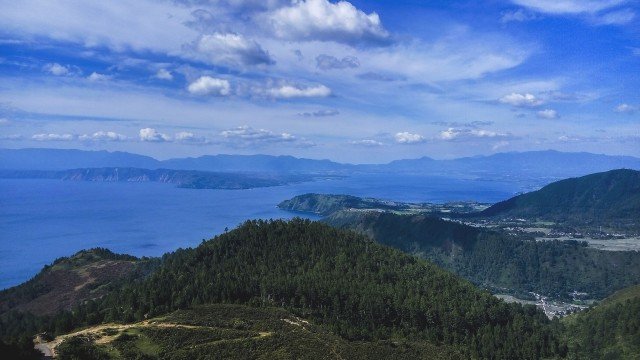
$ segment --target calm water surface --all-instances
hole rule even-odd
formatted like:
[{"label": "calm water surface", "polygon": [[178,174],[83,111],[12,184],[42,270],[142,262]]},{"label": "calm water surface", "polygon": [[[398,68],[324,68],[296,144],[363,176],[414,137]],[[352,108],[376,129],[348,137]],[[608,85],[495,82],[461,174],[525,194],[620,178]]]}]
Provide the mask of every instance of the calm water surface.
[{"label": "calm water surface", "polygon": [[366,175],[337,180],[325,180],[277,187],[243,190],[205,190],[181,189],[168,184],[150,183],[102,183],[49,180],[18,180],[0,179],[0,289],[18,284],[32,277],[45,265],[62,256],[70,255],[79,250],[94,247],[105,247],[117,252],[141,256],[157,256],[180,247],[191,247],[223,231],[225,227],[233,228],[246,219],[292,218],[293,214],[280,210],[276,206],[280,201],[309,192],[348,194],[411,202],[441,202],[459,200],[473,200],[485,202],[494,202],[505,199],[522,190],[522,185],[513,183],[449,179],[423,176],[395,178],[387,175]]}]

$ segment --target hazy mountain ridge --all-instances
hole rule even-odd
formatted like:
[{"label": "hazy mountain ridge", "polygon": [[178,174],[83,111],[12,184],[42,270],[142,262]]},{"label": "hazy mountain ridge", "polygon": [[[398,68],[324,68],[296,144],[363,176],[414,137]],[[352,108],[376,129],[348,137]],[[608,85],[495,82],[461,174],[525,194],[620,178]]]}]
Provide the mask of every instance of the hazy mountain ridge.
[{"label": "hazy mountain ridge", "polygon": [[327,160],[306,159],[289,156],[254,155],[209,155],[193,158],[179,158],[160,161],[146,156],[120,152],[48,149],[0,149],[0,169],[23,170],[64,170],[76,168],[129,167],[155,169],[159,168],[224,172],[281,172],[334,174],[377,173],[422,174],[469,178],[508,179],[516,181],[525,177],[544,179],[549,181],[619,168],[640,169],[640,158],[625,156],[614,156],[586,153],[565,153],[551,150],[540,151],[501,153],[485,156],[470,157],[448,160],[437,160],[426,158],[397,160],[386,164],[345,164]]},{"label": "hazy mountain ridge", "polygon": [[19,170],[0,170],[0,178],[23,179],[58,179],[68,181],[119,182],[155,182],[175,184],[179,187],[198,189],[243,189],[274,186],[296,182],[312,180],[312,176],[287,174],[264,174],[230,173],[184,170],[162,169],[120,168],[82,168],[59,171]]}]

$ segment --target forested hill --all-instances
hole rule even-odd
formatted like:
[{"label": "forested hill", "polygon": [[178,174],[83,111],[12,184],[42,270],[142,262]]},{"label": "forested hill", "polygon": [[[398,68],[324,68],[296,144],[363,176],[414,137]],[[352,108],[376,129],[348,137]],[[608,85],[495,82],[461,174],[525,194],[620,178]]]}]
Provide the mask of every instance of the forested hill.
[{"label": "forested hill", "polygon": [[618,221],[625,220],[635,222],[640,221],[640,171],[624,169],[620,169],[554,182],[536,191],[517,196],[494,205],[479,214],[484,216],[523,217],[531,218],[536,217],[550,220],[579,221],[587,221],[592,223]]},{"label": "forested hill", "polygon": [[631,251],[617,252],[597,250],[577,241],[552,241],[538,242],[531,238],[522,237],[514,238],[505,234],[477,228],[424,215],[403,215],[381,212],[340,211],[323,220],[334,226],[354,230],[367,235],[381,243],[425,258],[477,284],[493,288],[507,288],[525,294],[532,291],[556,298],[569,298],[569,293],[575,290],[588,293],[592,297],[601,299],[622,288],[638,283],[640,276],[640,253]]},{"label": "forested hill", "polygon": [[570,346],[578,358],[609,359],[637,359],[640,355],[640,284],[617,292],[593,308],[587,311],[573,315],[565,319]]},{"label": "forested hill", "polygon": [[351,208],[361,209],[374,208],[387,209],[389,210],[397,208],[392,204],[388,204],[380,200],[374,199],[362,198],[350,195],[340,195],[318,194],[310,193],[297,196],[287,200],[282,201],[278,206],[279,208],[290,211],[314,213],[325,216],[340,210]]},{"label": "forested hill", "polygon": [[[460,348],[468,357],[502,359],[551,357],[564,354],[565,350],[558,338],[554,325],[541,312],[532,307],[504,303],[466,281],[428,262],[376,243],[354,232],[335,229],[325,224],[299,219],[288,221],[250,221],[236,229],[203,243],[195,249],[180,250],[164,256],[162,265],[144,281],[127,284],[99,300],[93,301],[72,313],[67,313],[41,326],[49,326],[59,333],[95,323],[114,321],[137,321],[201,304],[230,303],[282,307],[351,341],[418,339],[436,344]],[[11,328],[11,324],[3,323],[1,329]]]}]

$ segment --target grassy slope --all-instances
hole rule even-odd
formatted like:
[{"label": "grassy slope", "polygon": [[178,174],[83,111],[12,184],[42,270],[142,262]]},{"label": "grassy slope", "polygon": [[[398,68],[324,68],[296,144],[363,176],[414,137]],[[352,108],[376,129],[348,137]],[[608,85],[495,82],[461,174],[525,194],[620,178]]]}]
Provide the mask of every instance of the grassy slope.
[{"label": "grassy slope", "polygon": [[0,291],[0,314],[13,310],[27,312],[37,315],[52,315],[61,310],[67,310],[89,299],[100,298],[107,293],[110,285],[122,279],[135,273],[140,260],[131,256],[114,254],[104,249],[92,249],[79,252],[72,256],[58,259],[50,266],[45,267],[41,272],[32,279],[18,286]]},{"label": "grassy slope", "polygon": [[[85,330],[83,334],[96,347],[95,351],[106,355],[110,359],[126,359],[140,357],[170,359],[354,359],[463,359],[453,347],[435,346],[425,341],[370,341],[350,342],[305,319],[300,318],[285,310],[277,308],[256,308],[239,305],[214,304],[177,311],[166,316],[134,324],[125,328],[113,327],[96,327]],[[62,359],[70,356],[73,349],[63,342],[57,349]]]}]

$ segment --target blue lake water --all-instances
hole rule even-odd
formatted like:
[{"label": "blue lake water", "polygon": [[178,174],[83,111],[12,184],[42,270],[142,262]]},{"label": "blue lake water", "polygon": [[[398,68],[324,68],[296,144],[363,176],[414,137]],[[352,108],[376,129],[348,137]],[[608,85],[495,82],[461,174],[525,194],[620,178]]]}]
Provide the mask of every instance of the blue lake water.
[{"label": "blue lake water", "polygon": [[244,190],[205,190],[181,189],[168,184],[152,183],[122,183],[78,182],[51,180],[18,180],[0,179],[0,289],[16,285],[32,277],[45,265],[62,256],[68,256],[79,250],[94,247],[105,247],[117,252],[141,256],[157,256],[181,247],[191,247],[222,232],[225,227],[233,228],[247,219],[292,218],[294,214],[280,210],[276,206],[280,201],[309,192],[347,194],[410,202],[441,202],[461,200],[474,200],[484,202],[495,202],[505,199],[522,190],[524,185],[515,183],[449,179],[444,177],[367,175],[335,180],[325,180],[275,187]]}]

